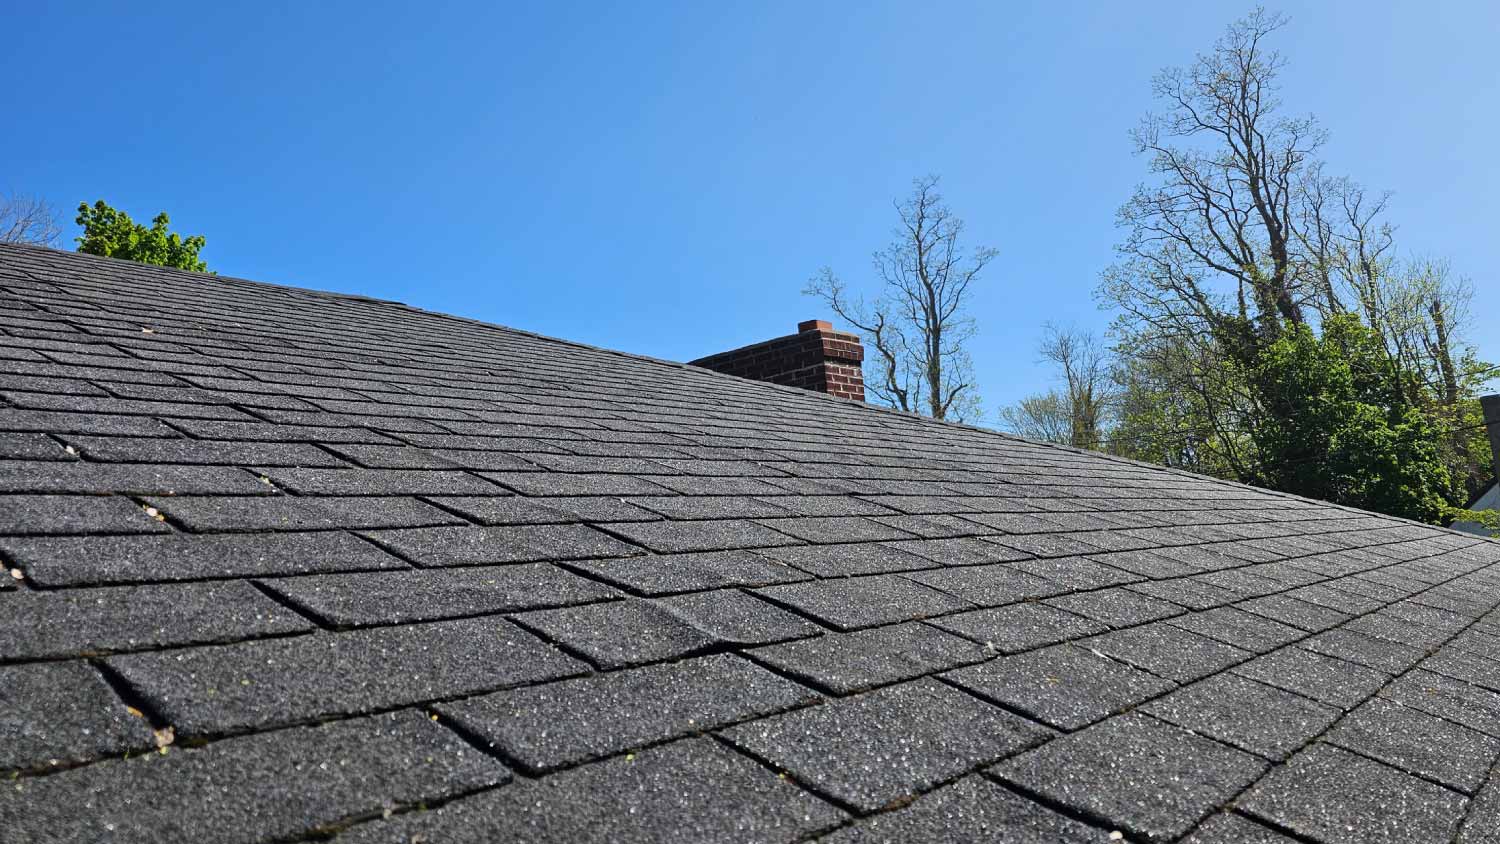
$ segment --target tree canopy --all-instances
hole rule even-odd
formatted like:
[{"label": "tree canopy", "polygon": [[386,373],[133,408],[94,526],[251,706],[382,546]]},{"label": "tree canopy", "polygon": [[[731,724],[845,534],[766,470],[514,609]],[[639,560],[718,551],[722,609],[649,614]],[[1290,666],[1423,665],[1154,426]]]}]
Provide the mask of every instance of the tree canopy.
[{"label": "tree canopy", "polygon": [[[1290,116],[1280,98],[1279,79],[1287,63],[1270,45],[1288,19],[1259,9],[1230,25],[1221,39],[1189,65],[1162,70],[1151,86],[1162,109],[1147,115],[1130,136],[1150,175],[1120,208],[1118,260],[1103,273],[1098,292],[1101,305],[1116,314],[1105,384],[1080,393],[1078,370],[1055,355],[1055,331],[1044,340],[1043,356],[1056,364],[1067,391],[1032,397],[1002,412],[1002,419],[1016,432],[1070,432],[1064,442],[1339,503],[1430,522],[1446,521],[1494,476],[1477,396],[1495,372],[1464,339],[1472,287],[1439,259],[1400,256],[1385,194],[1370,193],[1351,178],[1332,175],[1319,156],[1327,135],[1312,115]],[[1037,413],[1068,415],[1038,426]]]},{"label": "tree canopy", "polygon": [[148,228],[133,221],[129,215],[99,200],[92,207],[85,203],[79,204],[76,222],[84,231],[77,239],[79,252],[199,272],[208,272],[206,263],[198,257],[207,240],[203,235],[182,236],[169,230],[170,217],[164,212],[159,213]]}]

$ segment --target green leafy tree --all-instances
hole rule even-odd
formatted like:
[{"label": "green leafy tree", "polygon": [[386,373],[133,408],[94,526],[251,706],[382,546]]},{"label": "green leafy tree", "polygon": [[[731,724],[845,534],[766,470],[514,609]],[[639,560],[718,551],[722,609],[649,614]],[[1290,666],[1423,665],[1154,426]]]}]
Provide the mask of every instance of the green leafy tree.
[{"label": "green leafy tree", "polygon": [[182,236],[168,230],[169,218],[165,212],[158,213],[150,228],[137,223],[127,214],[99,200],[91,207],[86,203],[80,203],[76,221],[83,229],[83,234],[77,238],[79,252],[199,272],[207,272],[206,264],[199,257],[199,251],[207,244],[203,235]]},{"label": "green leafy tree", "polygon": [[1264,412],[1253,434],[1260,453],[1259,481],[1270,488],[1428,522],[1439,521],[1448,505],[1443,496],[1452,486],[1439,449],[1439,436],[1422,410],[1406,400],[1400,370],[1393,366],[1377,333],[1363,325],[1355,315],[1345,314],[1325,320],[1321,338],[1307,324],[1290,325],[1260,353],[1248,378]]}]

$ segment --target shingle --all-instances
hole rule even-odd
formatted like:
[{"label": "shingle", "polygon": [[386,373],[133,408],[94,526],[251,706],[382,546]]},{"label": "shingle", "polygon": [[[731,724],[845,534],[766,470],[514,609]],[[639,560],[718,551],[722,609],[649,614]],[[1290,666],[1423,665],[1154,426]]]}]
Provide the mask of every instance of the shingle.
[{"label": "shingle", "polygon": [[1070,590],[1096,589],[1140,581],[1140,577],[1079,557],[1019,561],[1011,564],[1017,569],[1055,582]]},{"label": "shingle", "polygon": [[[482,476],[525,495],[557,496],[574,495],[600,495],[621,496],[666,494],[673,491],[649,480],[628,475],[596,474],[564,474],[548,472],[481,472]],[[446,494],[460,494],[456,490]]]},{"label": "shingle", "polygon": [[973,537],[964,538],[908,540],[892,543],[895,548],[928,559],[945,566],[972,566],[1028,559],[1030,554]]},{"label": "shingle", "polygon": [[58,586],[161,581],[237,576],[406,568],[402,562],[369,543],[340,531],[267,535],[229,535],[203,536],[185,535],[0,539],[0,552],[25,571],[28,577],[42,586]]},{"label": "shingle", "polygon": [[346,467],[348,463],[309,443],[249,442],[226,440],[152,439],[117,437],[65,436],[66,441],[92,460],[114,463],[153,463],[241,466],[318,467]]},{"label": "shingle", "polygon": [[1374,698],[1344,717],[1326,737],[1328,742],[1472,795],[1483,785],[1500,751],[1500,740],[1462,726],[1380,698]]},{"label": "shingle", "polygon": [[1275,761],[1285,757],[1322,732],[1340,716],[1340,711],[1277,688],[1226,673],[1210,677],[1143,704],[1142,710],[1161,719]]},{"label": "shingle", "polygon": [[1500,778],[1492,775],[1488,784],[1472,802],[1462,828],[1455,844],[1483,844],[1492,841],[1495,829],[1500,829]]},{"label": "shingle", "polygon": [[862,517],[806,517],[802,518],[762,519],[759,523],[806,542],[825,544],[857,542],[869,542],[912,538],[912,534]]},{"label": "shingle", "polygon": [[1084,641],[1083,645],[1147,671],[1180,683],[1188,682],[1220,671],[1253,656],[1249,651],[1203,637],[1165,622],[1155,622],[1147,625],[1110,632]]},{"label": "shingle", "polygon": [[1500,654],[1482,655],[1454,648],[1443,648],[1422,661],[1419,666],[1424,670],[1448,676],[1493,691],[1500,691],[1500,660],[1491,658]]},{"label": "shingle", "polygon": [[978,606],[998,606],[1060,593],[1066,589],[1055,582],[1018,570],[1007,563],[917,572],[902,575],[908,579],[964,600]]},{"label": "shingle", "polygon": [[360,466],[377,469],[452,469],[456,464],[417,447],[364,444],[330,444],[326,447],[336,454]]},{"label": "shingle", "polygon": [[1183,840],[1183,844],[1297,844],[1296,840],[1268,828],[1244,816],[1225,812],[1214,816],[1203,822],[1191,836]]},{"label": "shingle", "polygon": [[1184,614],[1184,608],[1170,602],[1151,597],[1123,588],[1110,588],[1097,591],[1063,595],[1047,599],[1045,603],[1100,622],[1111,627],[1132,626]]},{"label": "shingle", "polygon": [[[500,451],[461,449],[431,448],[429,453],[438,458],[461,467],[474,470],[503,472],[514,471],[530,471],[536,468],[533,464],[516,455]],[[537,443],[537,450],[548,448]],[[420,435],[405,434],[409,438]]]},{"label": "shingle", "polygon": [[1246,610],[1310,632],[1317,632],[1330,629],[1337,626],[1350,618],[1348,614],[1283,595],[1274,595],[1247,601],[1237,605]]},{"label": "shingle", "polygon": [[658,515],[617,499],[606,497],[559,497],[535,498],[507,495],[478,496],[434,497],[433,502],[462,514],[467,518],[485,525],[552,524],[586,521],[651,521],[659,519]]},{"label": "shingle", "polygon": [[108,762],[0,788],[0,825],[21,841],[107,841],[125,844],[203,840],[205,833],[223,844],[238,844],[296,836],[311,828],[335,826],[339,821],[437,799],[506,781],[510,777],[502,765],[468,746],[457,736],[413,712],[400,713],[224,740],[200,749],[174,749],[166,755]]},{"label": "shingle", "polygon": [[749,652],[754,658],[806,683],[834,694],[845,695],[876,686],[911,679],[983,660],[985,656],[983,649],[974,643],[922,623],[905,623],[846,634],[832,633],[813,638],[760,648]]},{"label": "shingle", "polygon": [[461,844],[650,844],[666,836],[677,840],[721,844],[799,840],[837,825],[845,814],[712,739],[685,739],[666,746],[551,775],[540,780],[518,783],[459,800],[434,811],[419,812],[362,825],[339,838],[340,844],[427,841]]},{"label": "shingle", "polygon": [[57,461],[64,461],[76,459],[73,455],[69,454],[59,442],[41,433],[10,432],[0,431],[0,460]]},{"label": "shingle", "polygon": [[839,630],[849,630],[923,618],[973,608],[969,603],[893,575],[876,576],[791,584],[764,588],[756,591],[778,603],[790,606]]},{"label": "shingle", "polygon": [[1059,814],[982,777],[970,776],[921,797],[908,807],[863,819],[820,840],[826,844],[904,844],[908,842],[948,842],[952,844],[1062,844],[1066,842],[1107,844],[1111,839],[1109,833]]},{"label": "shingle", "polygon": [[672,553],[745,549],[797,544],[797,540],[754,522],[742,520],[708,520],[688,522],[674,522],[610,523],[602,526],[658,553]]},{"label": "shingle", "polygon": [[1361,635],[1351,630],[1330,630],[1307,639],[1301,644],[1310,651],[1314,651],[1384,672],[1390,675],[1398,675],[1421,661],[1425,654],[1422,649]]},{"label": "shingle", "polygon": [[1129,584],[1125,588],[1175,603],[1196,610],[1207,609],[1231,603],[1237,598],[1235,594],[1220,587],[1205,583],[1194,577],[1185,577],[1166,580]]},{"label": "shingle", "polygon": [[[784,514],[788,513],[804,516],[877,516],[892,513],[890,509],[866,500],[847,495],[776,495],[760,499],[774,505]],[[776,479],[780,483],[791,479]]]},{"label": "shingle", "polygon": [[1111,826],[1153,841],[1175,839],[1257,779],[1267,767],[1263,761],[1187,731],[1141,715],[1126,714],[1057,739],[997,766],[994,771],[1000,776],[1050,800],[1108,821]]},{"label": "shingle", "polygon": [[[207,440],[237,440],[250,442],[361,443],[397,444],[397,441],[388,436],[357,426],[321,426],[183,419],[173,419],[172,426],[190,435]],[[101,431],[97,433],[116,433],[112,431]],[[92,431],[79,431],[79,433],[95,433]],[[266,463],[257,465],[274,465]]]},{"label": "shingle", "polygon": [[601,560],[589,560],[569,563],[569,567],[633,591],[652,596],[708,589],[739,586],[760,586],[809,580],[810,576],[786,564],[744,551],[724,551],[666,555],[653,555]]},{"label": "shingle", "polygon": [[209,494],[242,495],[270,494],[274,491],[246,470],[223,467],[195,467],[140,464],[108,464],[42,461],[36,462],[0,461],[0,493],[167,494]]},{"label": "shingle", "polygon": [[1219,607],[1196,612],[1170,619],[1169,623],[1200,635],[1260,653],[1265,653],[1304,637],[1305,632],[1273,620],[1233,607]]},{"label": "shingle", "polygon": [[489,617],[331,633],[111,657],[107,664],[121,675],[178,730],[179,736],[211,735],[236,730],[294,723],[327,716],[352,714],[554,679],[582,672],[586,667],[503,619]]},{"label": "shingle", "polygon": [[1267,683],[1343,709],[1349,709],[1382,687],[1389,679],[1385,674],[1364,667],[1296,647],[1286,647],[1236,666],[1232,670],[1241,675]]},{"label": "shingle", "polygon": [[1496,738],[1500,738],[1500,694],[1454,679],[1415,668],[1380,690],[1381,697],[1457,723]]},{"label": "shingle", "polygon": [[730,728],[721,733],[730,741],[814,788],[866,814],[956,776],[1045,740],[1050,731],[937,682],[927,678]]},{"label": "shingle", "polygon": [[935,563],[927,559],[903,552],[887,543],[858,543],[768,548],[758,551],[760,555],[779,560],[818,577],[841,577],[915,570],[935,567]]},{"label": "shingle", "polygon": [[1330,844],[1422,844],[1453,839],[1468,802],[1461,795],[1361,756],[1321,744],[1304,751],[1260,781],[1240,802],[1241,809],[1297,833]]},{"label": "shingle", "polygon": [[419,527],[464,524],[462,519],[416,499],[401,497],[330,497],[308,498],[289,496],[237,497],[174,496],[148,498],[147,502],[181,526],[196,532],[248,532],[409,527]]},{"label": "shingle", "polygon": [[543,562],[497,567],[471,567],[425,571],[397,571],[324,575],[263,580],[264,585],[330,626],[345,627],[412,622],[588,603],[618,596],[613,589]]},{"label": "shingle", "polygon": [[516,617],[522,624],[608,668],[651,662],[702,652],[713,647],[736,644],[762,644],[815,634],[817,628],[775,607],[739,592],[711,593],[683,596],[698,601],[694,604],[669,603],[680,599],[637,600],[527,613]]},{"label": "shingle", "polygon": [[19,408],[86,413],[139,415],[158,417],[165,416],[236,421],[251,421],[252,417],[237,409],[220,405],[125,399],[105,397],[75,396],[12,392],[4,394]]},{"label": "shingle", "polygon": [[946,673],[943,677],[975,693],[1061,729],[1074,730],[1168,691],[1175,685],[1171,682],[1073,645],[1061,645],[992,661]]},{"label": "shingle", "polygon": [[654,600],[655,604],[696,627],[707,632],[720,642],[733,645],[763,645],[816,635],[824,631],[817,625],[766,601],[753,593],[739,590],[718,590],[671,596]]},{"label": "shingle", "polygon": [[779,712],[817,700],[813,692],[738,657],[723,654],[504,691],[439,706],[437,711],[532,773],[538,773],[665,740]]},{"label": "shingle", "polygon": [[81,661],[0,666],[0,771],[23,769],[44,769],[58,764],[79,762],[154,746],[151,729],[145,720],[132,714],[94,669]]},{"label": "shingle", "polygon": [[0,496],[0,534],[19,535],[43,535],[109,533],[167,533],[170,529],[148,515],[135,502],[122,497],[43,495]]},{"label": "shingle", "polygon": [[442,495],[503,494],[503,490],[475,475],[460,471],[387,469],[308,469],[267,467],[258,470],[280,488],[304,495]]},{"label": "shingle", "polygon": [[38,410],[25,410],[0,407],[0,430],[13,431],[32,431],[58,434],[67,433],[113,435],[140,437],[174,437],[177,433],[156,419],[136,416],[112,416],[89,413],[78,413]]},{"label": "shingle", "polygon": [[1037,603],[1021,603],[993,609],[984,609],[947,616],[929,622],[943,629],[959,634],[984,645],[989,650],[1009,654],[1080,638],[1107,630],[1105,625],[1060,609]]},{"label": "shingle", "polygon": [[765,500],[746,497],[702,497],[677,495],[633,498],[631,504],[673,519],[750,519],[769,516],[786,516],[787,511]]},{"label": "shingle", "polygon": [[536,525],[501,527],[439,527],[368,531],[364,535],[402,557],[422,566],[454,566],[595,558],[638,555],[642,550],[585,525]]},{"label": "shingle", "polygon": [[1134,550],[1132,549],[1114,549],[1090,543],[1068,536],[1053,534],[1036,534],[1025,536],[1008,536],[992,539],[993,542],[1035,557],[1058,557],[1084,555],[1096,553],[1102,550]]},{"label": "shingle", "polygon": [[246,582],[224,582],[38,591],[27,591],[0,601],[0,654],[7,658],[51,658],[241,639],[310,630],[312,623],[276,603]]}]

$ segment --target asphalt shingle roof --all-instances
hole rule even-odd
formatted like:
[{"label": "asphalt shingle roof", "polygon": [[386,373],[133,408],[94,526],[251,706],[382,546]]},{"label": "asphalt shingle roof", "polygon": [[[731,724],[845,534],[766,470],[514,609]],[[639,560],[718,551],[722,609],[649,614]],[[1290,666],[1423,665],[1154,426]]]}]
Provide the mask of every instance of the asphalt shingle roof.
[{"label": "asphalt shingle roof", "polygon": [[4,842],[908,841],[1477,842],[1500,838],[1500,544],[1361,512],[372,300],[205,276],[32,248],[0,247],[0,827]]}]

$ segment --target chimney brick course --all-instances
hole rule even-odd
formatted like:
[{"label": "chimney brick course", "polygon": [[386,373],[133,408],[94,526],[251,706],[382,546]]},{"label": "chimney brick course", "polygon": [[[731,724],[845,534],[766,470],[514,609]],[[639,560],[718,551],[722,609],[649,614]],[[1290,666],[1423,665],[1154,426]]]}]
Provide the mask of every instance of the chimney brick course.
[{"label": "chimney brick course", "polygon": [[797,333],[694,360],[690,364],[726,374],[818,391],[861,401],[865,399],[862,372],[863,348],[857,335],[833,330],[831,323],[821,320],[808,320],[799,324]]}]

